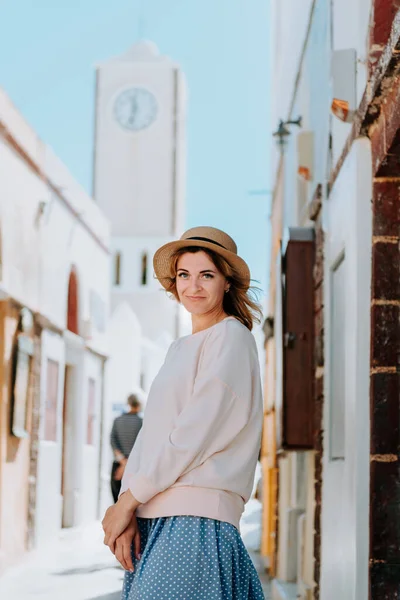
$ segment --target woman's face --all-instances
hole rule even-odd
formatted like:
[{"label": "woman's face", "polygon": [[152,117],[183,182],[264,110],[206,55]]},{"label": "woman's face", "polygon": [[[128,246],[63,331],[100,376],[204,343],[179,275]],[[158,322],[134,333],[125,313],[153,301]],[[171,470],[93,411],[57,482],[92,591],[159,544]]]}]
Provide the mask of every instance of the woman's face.
[{"label": "woman's face", "polygon": [[214,312],[222,309],[224,293],[230,287],[225,277],[219,272],[209,256],[203,250],[195,253],[186,253],[179,257],[177,265],[176,286],[179,299],[185,308],[192,314],[199,315]]}]

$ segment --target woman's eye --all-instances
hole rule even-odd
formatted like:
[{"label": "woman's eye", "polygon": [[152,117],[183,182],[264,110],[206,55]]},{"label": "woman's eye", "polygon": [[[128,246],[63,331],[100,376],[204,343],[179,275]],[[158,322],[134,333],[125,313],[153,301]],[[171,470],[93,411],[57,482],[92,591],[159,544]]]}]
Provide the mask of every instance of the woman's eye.
[{"label": "woman's eye", "polygon": [[204,274],[204,278],[208,279],[212,279],[213,277],[213,275],[209,273],[205,273],[207,274]]},{"label": "woman's eye", "polygon": [[186,278],[187,276],[187,274],[182,272],[183,273],[178,273],[178,277],[181,278]]}]

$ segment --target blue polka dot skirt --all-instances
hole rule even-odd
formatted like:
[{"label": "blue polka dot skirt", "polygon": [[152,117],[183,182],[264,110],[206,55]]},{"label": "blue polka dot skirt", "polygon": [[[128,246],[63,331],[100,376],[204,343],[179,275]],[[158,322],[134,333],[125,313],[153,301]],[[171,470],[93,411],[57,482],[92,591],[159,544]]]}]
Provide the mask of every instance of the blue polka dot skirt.
[{"label": "blue polka dot skirt", "polygon": [[137,518],[141,536],[141,558],[138,562],[132,553],[134,573],[125,572],[122,596],[122,600],[264,600],[264,596],[258,575],[237,529],[231,524],[201,517],[180,516],[151,519]]}]

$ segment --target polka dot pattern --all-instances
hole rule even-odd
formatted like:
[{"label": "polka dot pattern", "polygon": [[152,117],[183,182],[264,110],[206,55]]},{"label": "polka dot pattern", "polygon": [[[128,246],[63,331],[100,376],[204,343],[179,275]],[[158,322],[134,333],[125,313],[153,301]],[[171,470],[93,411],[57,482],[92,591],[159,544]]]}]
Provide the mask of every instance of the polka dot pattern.
[{"label": "polka dot pattern", "polygon": [[150,519],[137,518],[141,536],[141,558],[139,562],[133,557],[135,570],[133,574],[126,572],[123,587],[122,600],[264,600],[264,596],[258,575],[237,529],[231,524],[201,517],[181,516]]}]

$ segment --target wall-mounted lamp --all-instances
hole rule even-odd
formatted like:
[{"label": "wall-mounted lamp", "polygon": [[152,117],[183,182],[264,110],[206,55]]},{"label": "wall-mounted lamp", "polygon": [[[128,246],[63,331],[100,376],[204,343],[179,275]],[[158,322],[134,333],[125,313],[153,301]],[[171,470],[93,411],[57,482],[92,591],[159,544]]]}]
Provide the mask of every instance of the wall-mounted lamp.
[{"label": "wall-mounted lamp", "polygon": [[264,343],[266,346],[266,344],[270,339],[274,337],[274,317],[272,316],[268,316],[265,320],[262,327],[264,335]]},{"label": "wall-mounted lamp", "polygon": [[294,120],[288,120],[286,121],[280,120],[279,125],[277,131],[273,133],[273,136],[277,138],[277,143],[282,152],[287,144],[287,138],[291,133],[287,125],[295,125],[301,128],[302,124],[302,117],[298,117],[298,119]]}]

